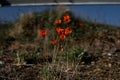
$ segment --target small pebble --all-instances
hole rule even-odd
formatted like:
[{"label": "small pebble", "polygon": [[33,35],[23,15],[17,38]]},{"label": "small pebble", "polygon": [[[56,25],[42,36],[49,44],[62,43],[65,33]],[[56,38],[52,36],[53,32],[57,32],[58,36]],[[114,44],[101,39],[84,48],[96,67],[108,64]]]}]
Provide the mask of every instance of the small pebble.
[{"label": "small pebble", "polygon": [[0,61],[0,64],[4,64],[4,62]]},{"label": "small pebble", "polygon": [[108,67],[111,67],[113,65],[110,63],[109,62]]},{"label": "small pebble", "polygon": [[109,53],[108,52],[108,56],[111,56],[113,54]]}]

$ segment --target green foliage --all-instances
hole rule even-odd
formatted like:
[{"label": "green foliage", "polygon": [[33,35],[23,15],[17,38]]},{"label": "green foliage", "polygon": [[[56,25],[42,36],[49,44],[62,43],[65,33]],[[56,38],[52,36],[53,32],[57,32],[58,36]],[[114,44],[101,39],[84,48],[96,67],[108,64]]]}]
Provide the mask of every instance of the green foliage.
[{"label": "green foliage", "polygon": [[74,48],[70,49],[65,53],[66,55],[65,59],[67,59],[67,61],[80,61],[82,58],[84,54],[84,52],[82,48],[80,47],[72,47]]},{"label": "green foliage", "polygon": [[92,61],[96,61],[98,57],[98,55],[92,54],[84,51],[84,49],[78,46],[77,47],[73,47],[73,48],[68,50],[67,52],[66,50],[65,56],[66,54],[65,59],[66,60],[70,62],[83,62],[85,64],[91,64]]},{"label": "green foliage", "polygon": [[21,63],[32,64],[36,64],[38,59],[41,54],[39,53],[42,53],[38,50],[33,51],[32,53],[18,52],[18,56],[17,56],[19,59],[20,64]]},{"label": "green foliage", "polygon": [[61,71],[60,70],[56,70],[56,67],[51,66],[53,67],[51,67],[47,65],[43,67],[43,71],[42,72],[43,74],[41,78],[43,80],[57,80],[55,79],[59,80],[60,80],[60,79],[62,76],[63,75]]}]

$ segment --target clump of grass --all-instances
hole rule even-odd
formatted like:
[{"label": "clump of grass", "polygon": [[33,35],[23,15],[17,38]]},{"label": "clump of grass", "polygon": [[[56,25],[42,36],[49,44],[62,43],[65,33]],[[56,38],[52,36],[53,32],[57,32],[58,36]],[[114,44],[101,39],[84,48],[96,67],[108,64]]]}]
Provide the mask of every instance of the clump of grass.
[{"label": "clump of grass", "polygon": [[65,53],[66,55],[65,59],[67,59],[68,56],[68,61],[73,62],[80,62],[84,54],[84,49],[83,49],[80,47],[74,47],[70,49]]},{"label": "clump of grass", "polygon": [[63,76],[63,72],[59,71],[61,70],[56,70],[56,67],[51,67],[47,65],[43,67],[43,72],[42,70],[43,74],[41,78],[43,80],[49,80],[47,79],[52,80],[57,80],[55,79],[60,80],[61,80]]}]

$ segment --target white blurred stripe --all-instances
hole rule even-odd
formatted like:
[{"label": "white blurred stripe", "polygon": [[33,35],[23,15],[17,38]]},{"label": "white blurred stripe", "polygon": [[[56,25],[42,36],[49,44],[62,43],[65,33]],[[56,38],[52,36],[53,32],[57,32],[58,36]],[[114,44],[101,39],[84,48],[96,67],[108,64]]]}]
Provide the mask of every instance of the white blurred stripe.
[{"label": "white blurred stripe", "polygon": [[72,2],[74,3],[68,2],[62,2],[58,3],[29,3],[25,4],[27,3],[23,4],[11,4],[11,6],[31,6],[44,5],[87,5],[92,4],[90,5],[103,4],[120,4],[120,2],[81,2],[77,3],[76,1],[76,3]]},{"label": "white blurred stripe", "polygon": [[[79,3],[75,2],[71,3],[72,2],[60,2],[56,3],[52,2],[54,3],[30,3],[16,4],[12,4],[9,6],[37,6],[42,5],[40,6],[45,5],[97,5],[102,4],[100,5],[109,4],[120,4],[120,2],[77,2]],[[0,6],[1,7],[2,7],[1,3]]]}]

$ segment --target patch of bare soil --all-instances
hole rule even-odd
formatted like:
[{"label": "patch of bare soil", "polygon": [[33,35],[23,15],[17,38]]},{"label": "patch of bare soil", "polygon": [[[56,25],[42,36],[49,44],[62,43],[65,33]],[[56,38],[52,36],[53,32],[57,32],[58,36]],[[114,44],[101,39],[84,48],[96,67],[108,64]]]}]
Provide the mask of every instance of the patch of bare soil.
[{"label": "patch of bare soil", "polygon": [[[63,68],[60,72],[61,73],[62,73],[60,80],[116,80],[120,80],[120,35],[108,36],[110,35],[103,35],[105,36],[100,36],[94,37],[87,41],[83,41],[76,43],[79,44],[86,49],[86,56],[88,56],[90,57],[88,57],[83,59],[79,64],[77,63],[76,62],[74,67],[70,65],[69,65],[67,69],[65,69],[67,65],[64,63],[60,65],[64,67]],[[46,63],[44,59],[45,58],[40,58],[38,63],[33,64],[17,65],[13,64],[16,60],[16,56],[14,50],[6,50],[6,49],[2,52],[1,53],[3,54],[0,54],[0,80],[41,80],[41,76],[42,77],[44,72],[43,69],[46,65],[47,64],[51,64],[50,62]],[[31,47],[29,45],[27,49],[29,48],[31,49],[27,51],[34,50],[35,50],[35,47]],[[59,73],[59,68],[55,68],[55,72],[58,73]],[[60,79],[55,78],[52,80],[58,80]],[[94,57],[89,56],[89,55],[94,55]],[[57,76],[57,74],[53,74],[56,76]],[[74,70],[72,69],[75,68]]]}]

